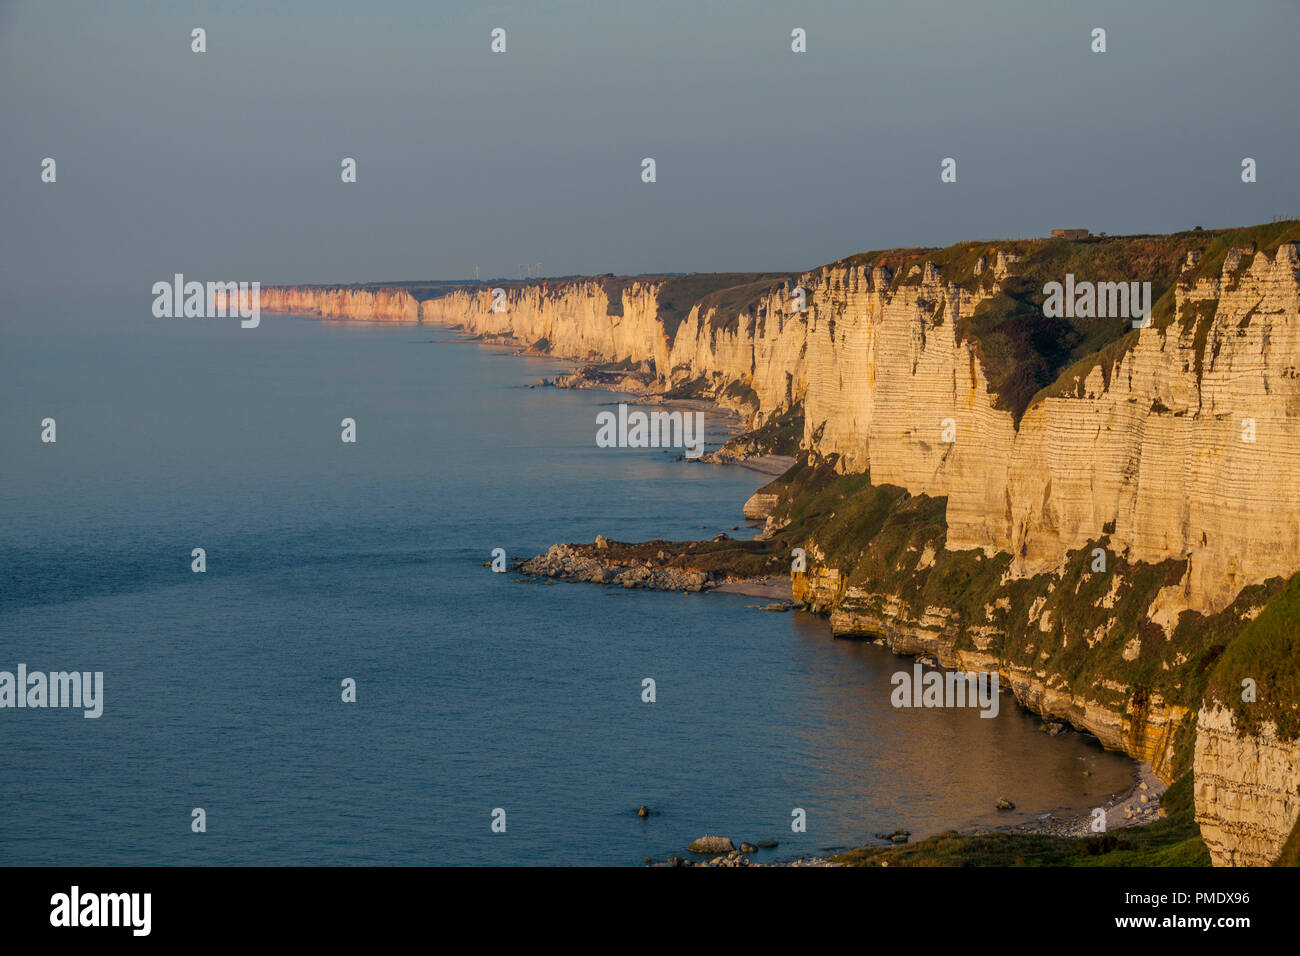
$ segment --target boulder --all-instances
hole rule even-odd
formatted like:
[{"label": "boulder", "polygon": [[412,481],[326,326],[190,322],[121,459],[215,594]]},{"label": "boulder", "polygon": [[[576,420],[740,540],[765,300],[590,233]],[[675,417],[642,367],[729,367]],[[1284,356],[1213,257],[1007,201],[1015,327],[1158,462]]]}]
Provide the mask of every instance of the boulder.
[{"label": "boulder", "polygon": [[731,840],[726,837],[705,835],[691,843],[687,851],[700,855],[715,855],[729,853],[735,849]]}]

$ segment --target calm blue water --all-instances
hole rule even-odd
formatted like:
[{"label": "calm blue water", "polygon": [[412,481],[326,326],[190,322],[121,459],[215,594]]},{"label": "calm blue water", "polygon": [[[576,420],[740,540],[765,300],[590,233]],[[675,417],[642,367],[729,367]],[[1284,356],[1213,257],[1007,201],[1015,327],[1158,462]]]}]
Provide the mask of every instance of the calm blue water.
[{"label": "calm blue water", "polygon": [[[973,711],[899,711],[889,707],[889,675],[911,663],[868,644],[832,640],[822,620],[745,609],[756,599],[524,584],[482,566],[496,546],[524,558],[558,541],[701,537],[742,522],[740,504],[765,478],[747,470],[678,463],[660,451],[595,448],[595,415],[610,394],[519,388],[564,366],[453,341],[440,329],[343,324],[267,315],[255,331],[228,320],[155,320],[147,297],[128,303],[6,305],[0,337],[0,669],[104,671],[104,717],[89,721],[73,710],[0,710],[0,864],[632,864],[677,853],[703,832],[782,841],[773,859],[866,841],[875,830],[905,826],[917,834],[1008,820],[992,807],[1007,794],[1025,814],[1092,806],[1129,783],[1129,762],[1077,736],[1050,740],[1004,696],[1001,717],[985,721]],[[358,444],[340,442],[341,418],[357,420]],[[42,418],[57,419],[57,444],[41,444]],[[341,679],[357,680],[358,703],[340,702]],[[193,547],[207,549],[207,573],[189,571]],[[641,703],[641,678],[657,680],[657,703]],[[807,810],[807,834],[790,832],[793,807]],[[206,809],[207,833],[190,832],[192,808]],[[508,832],[492,834],[490,813],[505,808]],[[660,815],[638,820],[643,802]]]}]

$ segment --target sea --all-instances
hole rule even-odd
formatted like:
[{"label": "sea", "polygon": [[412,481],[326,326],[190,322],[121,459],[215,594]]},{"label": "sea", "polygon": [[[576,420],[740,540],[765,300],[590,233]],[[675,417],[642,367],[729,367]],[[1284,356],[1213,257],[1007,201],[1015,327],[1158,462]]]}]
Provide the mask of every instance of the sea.
[{"label": "sea", "polygon": [[[475,344],[442,327],[349,323],[264,313],[255,329],[231,319],[155,319],[147,295],[132,300],[19,300],[0,315],[0,670],[102,672],[102,716],[88,719],[80,708],[0,708],[0,865],[636,865],[681,854],[702,834],[776,843],[757,863],[817,856],[904,828],[913,836],[1086,812],[1133,782],[1134,763],[1079,733],[1051,737],[1005,693],[992,720],[973,709],[893,708],[891,676],[913,664],[870,642],[833,638],[826,621],[803,612],[772,613],[746,595],[662,593],[524,579],[489,568],[495,550],[524,559],[560,542],[753,536],[741,504],[771,478],[745,468],[676,460],[681,450],[597,447],[595,416],[626,396],[530,386],[568,365]],[[705,414],[706,439],[722,435]]]}]

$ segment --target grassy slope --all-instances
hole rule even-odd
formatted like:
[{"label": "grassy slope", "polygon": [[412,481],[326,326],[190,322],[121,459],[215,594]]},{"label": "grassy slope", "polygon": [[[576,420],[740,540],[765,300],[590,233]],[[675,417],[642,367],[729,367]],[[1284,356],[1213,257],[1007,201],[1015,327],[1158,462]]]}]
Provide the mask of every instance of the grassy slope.
[{"label": "grassy slope", "polygon": [[755,306],[765,296],[780,289],[792,276],[773,276],[769,275],[753,282],[717,290],[706,295],[699,300],[701,314],[712,312],[709,319],[710,328],[715,331],[733,332],[739,327],[741,314]]},{"label": "grassy slope", "polygon": [[746,448],[753,454],[776,455],[795,457],[799,455],[804,427],[804,408],[801,402],[778,415],[771,417],[763,425],[728,440],[724,447],[733,449]]},{"label": "grassy slope", "polygon": [[[1294,739],[1300,735],[1300,574],[1287,582],[1254,620],[1228,644],[1212,674],[1206,690],[1206,698],[1223,703],[1233,711],[1238,727],[1249,732],[1257,731],[1262,722],[1272,721],[1283,738]],[[1256,701],[1242,701],[1242,680],[1251,677],[1256,683]]]},{"label": "grassy slope", "polygon": [[[717,300],[720,304],[724,299],[729,309],[738,307],[737,302],[748,302],[757,298],[756,289],[764,283],[772,285],[787,278],[786,274],[752,273],[698,273],[668,279],[660,290],[658,314],[669,342],[672,342],[677,330],[688,315],[692,307],[710,295],[724,293]],[[727,292],[742,286],[746,291],[734,293]]]}]

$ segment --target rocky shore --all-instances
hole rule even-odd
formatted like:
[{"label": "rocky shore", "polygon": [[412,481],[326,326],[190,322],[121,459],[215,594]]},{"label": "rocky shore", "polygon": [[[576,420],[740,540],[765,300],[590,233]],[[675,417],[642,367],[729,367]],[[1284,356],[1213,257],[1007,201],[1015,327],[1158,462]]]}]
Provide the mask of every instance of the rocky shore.
[{"label": "rocky shore", "polygon": [[[759,861],[753,858],[760,848],[776,848],[776,841],[753,844],[742,842],[737,845],[727,837],[705,836],[691,843],[685,855],[673,855],[662,861],[647,859],[644,865],[656,867],[704,867],[727,868],[750,867],[840,867],[848,864],[832,855],[803,857],[790,860]],[[1154,775],[1149,765],[1141,764],[1134,785],[1103,804],[1106,814],[1106,833],[1149,824],[1166,816],[1159,799],[1167,787]],[[1057,817],[1049,812],[1031,821],[996,827],[972,828],[959,832],[965,836],[995,833],[1026,836],[1035,835],[1081,839],[1098,837],[1100,832],[1093,830],[1093,814]],[[908,844],[911,832],[899,829],[890,834],[875,834],[879,846]],[[881,860],[881,865],[888,866],[888,860]]]},{"label": "rocky shore", "polygon": [[[1101,805],[1106,813],[1106,832],[1152,823],[1166,816],[1159,802],[1167,787],[1154,773],[1149,764],[1142,763],[1138,765],[1136,778],[1132,786]],[[984,830],[970,830],[972,834],[991,831],[1018,834],[1036,834],[1080,838],[1096,836],[1098,831],[1093,830],[1094,817],[1091,813],[1075,816],[1056,817],[1049,813],[1032,821]]]},{"label": "rocky shore", "polygon": [[[634,589],[699,592],[715,587],[716,583],[708,572],[669,566],[657,566],[650,561],[619,561],[593,556],[580,546],[556,543],[545,553],[517,564],[514,569],[524,574],[577,582],[585,582]],[[594,549],[608,548],[607,540],[598,535]]]},{"label": "rocky shore", "polygon": [[525,575],[572,582],[583,582],[633,589],[697,592],[715,590],[768,598],[789,604],[792,598],[788,576],[783,575],[784,561],[766,542],[736,539],[724,531],[716,533],[710,541],[684,542],[655,541],[635,543],[617,542],[600,535],[590,544],[554,544],[544,553],[512,565],[511,570]]},{"label": "rocky shore", "polygon": [[750,867],[783,867],[838,866],[843,865],[823,857],[809,857],[792,860],[763,862],[752,859],[761,850],[775,850],[779,845],[777,841],[771,840],[755,843],[741,842],[737,846],[729,837],[705,835],[690,843],[685,856],[671,856],[661,862],[648,857],[644,865],[654,867],[706,867],[727,868]]},{"label": "rocky shore", "polygon": [[[848,865],[832,855],[803,857],[790,860],[759,861],[752,857],[761,846],[747,843],[734,844],[726,837],[706,836],[692,843],[685,856],[673,856],[664,861],[647,860],[645,865],[664,867],[837,867]],[[1105,834],[1149,824],[1166,816],[1159,799],[1166,789],[1147,764],[1140,764],[1134,784],[1102,805],[1106,812]],[[993,833],[1051,836],[1078,839],[1093,838],[1100,835],[1093,828],[1094,818],[1092,814],[1056,816],[1049,812],[1029,821],[1004,826],[972,828],[958,832],[965,836]],[[879,847],[907,845],[911,835],[910,831],[900,829],[890,833],[876,833]],[[775,843],[764,843],[762,847],[774,847]],[[880,865],[889,866],[886,858]]]}]

